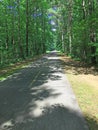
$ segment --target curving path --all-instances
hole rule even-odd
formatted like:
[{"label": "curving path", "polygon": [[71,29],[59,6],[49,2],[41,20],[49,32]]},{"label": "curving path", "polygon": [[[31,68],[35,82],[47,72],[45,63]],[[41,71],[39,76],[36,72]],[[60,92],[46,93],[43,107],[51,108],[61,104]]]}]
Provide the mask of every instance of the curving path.
[{"label": "curving path", "polygon": [[0,82],[0,130],[88,130],[88,128],[85,121],[83,117],[80,109],[78,105],[74,94],[65,74],[64,75],[63,66],[63,61],[61,61],[59,57],[56,53],[56,52],[49,53],[51,54],[45,56],[39,60],[36,61],[20,71],[18,71],[6,80],[2,82]]}]

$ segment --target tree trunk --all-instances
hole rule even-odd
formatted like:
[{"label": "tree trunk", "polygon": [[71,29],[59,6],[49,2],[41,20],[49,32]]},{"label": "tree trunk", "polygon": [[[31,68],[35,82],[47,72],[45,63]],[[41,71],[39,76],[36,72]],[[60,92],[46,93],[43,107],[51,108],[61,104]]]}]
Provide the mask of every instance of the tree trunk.
[{"label": "tree trunk", "polygon": [[21,27],[20,14],[20,1],[19,0],[17,1],[18,5],[18,43],[20,51],[20,55],[19,53],[20,57],[22,57],[24,60],[25,57],[24,56],[23,49],[21,41]]},{"label": "tree trunk", "polygon": [[[90,28],[90,42],[94,44],[95,42],[96,44],[96,31],[94,25],[95,25],[95,21],[92,21],[91,19]],[[97,63],[95,54],[96,52],[96,46],[92,45],[91,48],[91,62],[92,64],[96,64]],[[89,0],[89,4],[88,2],[89,6],[89,16],[92,16],[94,12],[95,8],[94,10],[94,0]]]},{"label": "tree trunk", "polygon": [[72,52],[72,21],[73,7],[73,0],[69,0],[68,13],[68,26],[67,27],[68,37],[69,47],[68,45],[70,55]]},{"label": "tree trunk", "polygon": [[28,0],[26,0],[26,55],[28,58],[29,52],[28,41],[29,33],[29,29],[28,31],[29,25],[29,9],[28,11],[29,7],[29,3]]}]

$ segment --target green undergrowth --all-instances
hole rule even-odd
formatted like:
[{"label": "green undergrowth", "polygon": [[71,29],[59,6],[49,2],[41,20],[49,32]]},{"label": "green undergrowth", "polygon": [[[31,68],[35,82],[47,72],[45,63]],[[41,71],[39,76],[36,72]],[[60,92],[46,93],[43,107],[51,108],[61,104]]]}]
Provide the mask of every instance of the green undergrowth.
[{"label": "green undergrowth", "polygon": [[26,60],[12,64],[11,64],[7,66],[2,66],[0,69],[0,81],[3,81],[4,80],[9,76],[16,72],[16,71],[26,67],[31,63],[36,60],[42,57],[42,55],[38,56],[33,57],[35,58],[30,58]]}]

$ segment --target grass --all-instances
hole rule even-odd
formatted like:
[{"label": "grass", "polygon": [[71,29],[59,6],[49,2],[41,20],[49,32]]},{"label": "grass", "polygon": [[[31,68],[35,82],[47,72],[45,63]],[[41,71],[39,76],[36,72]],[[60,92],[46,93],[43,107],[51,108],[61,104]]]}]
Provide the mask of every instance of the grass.
[{"label": "grass", "polygon": [[[80,77],[81,76],[77,75],[68,74],[69,81],[71,82],[72,86],[73,89],[75,93],[79,103],[80,107],[81,108],[88,123],[90,130],[97,130],[98,128],[98,88],[96,88],[85,81],[81,81],[80,78]],[[82,76],[81,77],[82,79]]]},{"label": "grass", "polygon": [[76,97],[78,101],[80,107],[88,124],[90,130],[97,130],[98,128],[98,76],[96,70],[95,71],[94,67],[86,68],[88,67],[82,66],[84,65],[71,59],[67,57],[63,57],[62,59],[63,59],[65,66],[65,71],[72,86],[73,90],[76,95]]},{"label": "grass", "polygon": [[[87,122],[90,129],[91,130],[97,130],[98,128],[98,73],[94,67],[88,67],[78,61],[75,61],[63,55],[62,59],[65,67],[65,71],[67,75],[69,80],[72,85],[73,90],[75,93],[81,109]],[[27,66],[29,64],[40,57],[40,56],[35,57],[37,58],[33,58],[28,60],[13,64],[13,65],[6,67],[5,67],[1,70],[0,71],[0,80],[3,80],[16,71]]]}]

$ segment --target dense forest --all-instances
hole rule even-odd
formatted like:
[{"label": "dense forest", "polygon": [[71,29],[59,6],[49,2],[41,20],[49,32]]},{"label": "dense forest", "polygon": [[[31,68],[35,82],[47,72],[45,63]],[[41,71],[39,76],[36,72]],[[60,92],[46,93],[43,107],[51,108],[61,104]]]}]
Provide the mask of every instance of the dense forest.
[{"label": "dense forest", "polygon": [[63,52],[72,57],[85,62],[89,64],[94,64],[94,65],[98,64],[98,1],[96,0],[0,0],[0,66],[4,65],[5,64],[13,63],[38,55],[45,53],[48,49],[50,51],[54,49],[59,50]]}]

